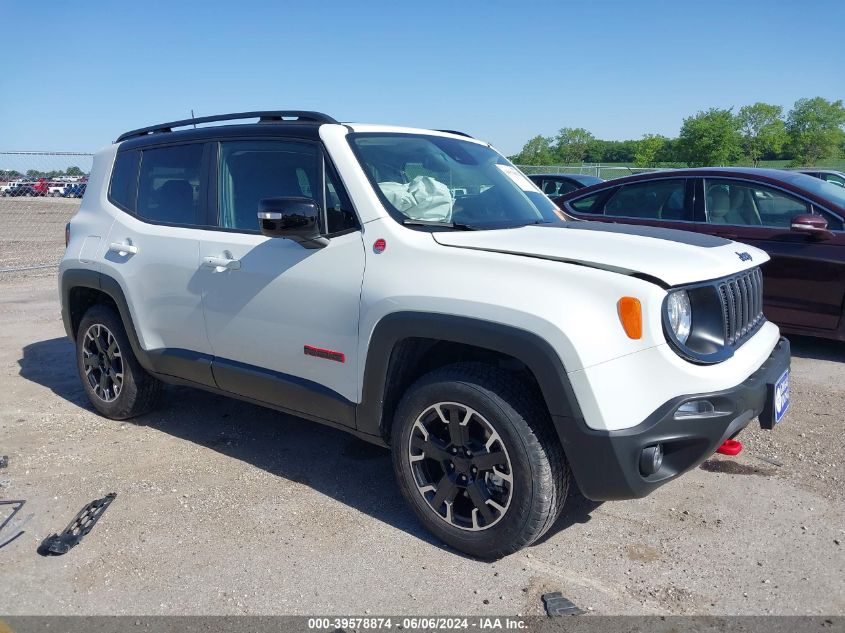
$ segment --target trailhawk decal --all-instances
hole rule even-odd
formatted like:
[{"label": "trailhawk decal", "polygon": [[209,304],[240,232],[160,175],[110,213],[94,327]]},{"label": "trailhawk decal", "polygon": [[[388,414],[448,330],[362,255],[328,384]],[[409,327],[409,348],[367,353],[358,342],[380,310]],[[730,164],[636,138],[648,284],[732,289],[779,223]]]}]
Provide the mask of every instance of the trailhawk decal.
[{"label": "trailhawk decal", "polygon": [[309,345],[304,345],[304,354],[308,356],[345,363],[345,354],[341,352],[330,350]]}]

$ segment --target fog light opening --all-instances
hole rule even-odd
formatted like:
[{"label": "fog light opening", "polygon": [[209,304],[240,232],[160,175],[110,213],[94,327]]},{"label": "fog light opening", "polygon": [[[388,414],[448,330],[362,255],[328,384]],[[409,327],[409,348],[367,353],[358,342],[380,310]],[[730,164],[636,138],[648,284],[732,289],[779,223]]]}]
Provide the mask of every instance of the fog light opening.
[{"label": "fog light opening", "polygon": [[663,449],[661,444],[650,446],[643,449],[640,459],[640,472],[645,477],[651,476],[658,472],[662,465],[663,457]]},{"label": "fog light opening", "polygon": [[710,400],[692,400],[681,405],[677,408],[674,414],[674,419],[682,419],[686,417],[707,415],[715,412],[715,406]]}]

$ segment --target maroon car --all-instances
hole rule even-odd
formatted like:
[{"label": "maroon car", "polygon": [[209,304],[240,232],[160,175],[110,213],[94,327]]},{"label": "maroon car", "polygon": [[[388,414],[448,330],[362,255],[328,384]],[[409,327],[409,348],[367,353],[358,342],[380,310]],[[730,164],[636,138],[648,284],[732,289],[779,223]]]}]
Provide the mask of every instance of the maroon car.
[{"label": "maroon car", "polygon": [[772,259],[763,266],[765,282],[765,315],[785,331],[845,341],[845,317],[842,310],[845,296],[845,188],[801,173],[769,169],[735,168],[700,168],[653,172],[617,179],[575,191],[553,199],[565,212],[579,219],[659,226],[712,234],[753,245],[766,251]]}]

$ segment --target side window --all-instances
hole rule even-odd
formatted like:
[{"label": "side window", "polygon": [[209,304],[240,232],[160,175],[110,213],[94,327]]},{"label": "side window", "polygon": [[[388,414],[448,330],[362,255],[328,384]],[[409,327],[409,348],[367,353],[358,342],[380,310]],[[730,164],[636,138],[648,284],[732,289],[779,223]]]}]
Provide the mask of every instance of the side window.
[{"label": "side window", "polygon": [[321,152],[315,144],[292,141],[252,140],[223,142],[220,146],[219,175],[219,226],[223,227],[258,232],[257,214],[260,200],[277,197],[313,197],[313,192],[320,192]]},{"label": "side window", "polygon": [[546,179],[542,179],[538,185],[546,196],[553,196],[558,195],[558,186],[556,180]]},{"label": "side window", "polygon": [[730,180],[706,179],[705,184],[705,199],[708,223],[747,226],[760,226],[789,229],[793,216],[812,213],[809,204],[789,194],[755,183]]},{"label": "side window", "polygon": [[845,178],[839,175],[826,173],[827,174],[822,174],[823,179],[829,182],[840,186],[845,188]]},{"label": "side window", "polygon": [[578,189],[578,186],[569,182],[561,181],[556,195],[561,196],[569,193]]},{"label": "side window", "polygon": [[624,185],[617,190],[604,206],[605,216],[634,218],[689,221],[693,219],[690,210],[685,208],[685,179],[662,179],[651,181]]},{"label": "side window", "polygon": [[595,213],[599,211],[594,209],[595,203],[604,192],[600,192],[568,202],[569,206],[575,211],[579,213]]},{"label": "side window", "polygon": [[140,151],[127,151],[117,153],[111,176],[109,196],[113,203],[130,212],[135,213],[135,200],[137,191],[138,173],[140,161]]},{"label": "side window", "polygon": [[189,144],[143,150],[138,188],[136,213],[142,218],[157,222],[192,225],[206,223],[199,220],[199,196],[204,144]]},{"label": "side window", "polygon": [[358,228],[359,224],[351,203],[342,187],[338,186],[339,181],[331,169],[327,169],[325,181],[326,185],[325,197],[327,229],[326,231],[329,235],[352,229]]}]

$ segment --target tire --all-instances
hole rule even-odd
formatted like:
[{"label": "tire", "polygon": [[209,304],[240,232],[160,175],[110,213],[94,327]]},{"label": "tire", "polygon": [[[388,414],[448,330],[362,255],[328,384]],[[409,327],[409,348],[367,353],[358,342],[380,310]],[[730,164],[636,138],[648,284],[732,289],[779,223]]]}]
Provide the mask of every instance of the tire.
[{"label": "tire", "polygon": [[[546,532],[560,514],[569,489],[570,469],[538,392],[511,374],[481,363],[459,363],[433,371],[412,385],[401,400],[394,418],[391,447],[394,469],[401,492],[425,527],[448,545],[473,556],[486,559],[500,558],[534,542]],[[458,441],[469,451],[462,456],[460,447],[455,454]],[[437,499],[442,486],[444,499],[451,498],[451,503]],[[488,468],[498,458],[496,467]]]},{"label": "tire", "polygon": [[76,356],[79,375],[89,400],[99,413],[111,419],[122,420],[134,417],[152,410],[158,402],[163,384],[145,371],[135,357],[119,315],[109,306],[99,304],[91,307],[84,315],[79,326],[76,339]]}]

